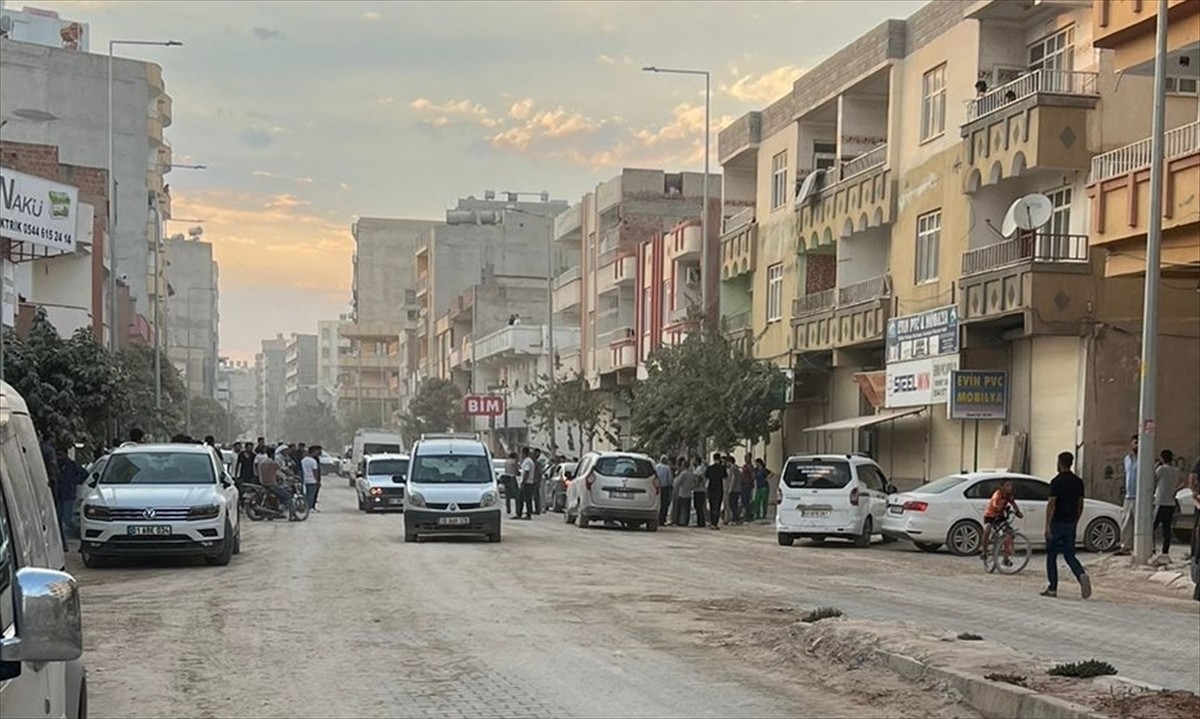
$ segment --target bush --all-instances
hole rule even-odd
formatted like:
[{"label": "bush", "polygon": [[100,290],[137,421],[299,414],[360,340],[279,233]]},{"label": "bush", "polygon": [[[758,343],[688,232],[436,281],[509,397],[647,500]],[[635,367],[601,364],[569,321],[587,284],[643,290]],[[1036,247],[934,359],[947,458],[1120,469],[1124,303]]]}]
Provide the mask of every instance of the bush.
[{"label": "bush", "polygon": [[805,614],[800,620],[807,623],[814,623],[823,619],[834,618],[843,616],[843,612],[839,609],[835,607],[821,607]]},{"label": "bush", "polygon": [[1081,678],[1089,678],[1108,675],[1115,675],[1119,672],[1109,663],[1093,659],[1080,662],[1074,662],[1055,665],[1048,670],[1048,675]]}]

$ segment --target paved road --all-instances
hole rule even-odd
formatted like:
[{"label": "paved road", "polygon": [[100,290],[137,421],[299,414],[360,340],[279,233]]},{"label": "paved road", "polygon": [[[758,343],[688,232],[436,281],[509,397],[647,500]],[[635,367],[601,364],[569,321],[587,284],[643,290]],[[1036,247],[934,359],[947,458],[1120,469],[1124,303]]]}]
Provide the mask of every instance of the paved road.
[{"label": "paved road", "polygon": [[374,716],[468,717],[473,716],[778,716],[973,716],[952,698],[876,671],[866,689],[860,673],[799,652],[777,652],[782,628],[800,607],[835,604],[854,617],[917,619],[994,638],[1000,632],[1027,650],[1065,659],[1099,656],[1138,679],[1187,686],[1187,660],[1194,683],[1200,620],[1185,602],[1157,603],[1152,610],[1106,596],[1116,591],[1101,585],[1093,602],[1036,598],[1037,579],[984,577],[973,561],[886,548],[777,547],[767,526],[726,530],[664,529],[655,534],[565,526],[557,514],[506,524],[503,545],[455,540],[402,544],[400,515],[363,516],[354,510],[352,490],[333,486],[322,492],[322,510],[305,523],[246,523],[242,554],[227,569],[177,562],[88,571],[71,560],[83,587],[85,636],[95,716],[234,716],[279,717]]}]

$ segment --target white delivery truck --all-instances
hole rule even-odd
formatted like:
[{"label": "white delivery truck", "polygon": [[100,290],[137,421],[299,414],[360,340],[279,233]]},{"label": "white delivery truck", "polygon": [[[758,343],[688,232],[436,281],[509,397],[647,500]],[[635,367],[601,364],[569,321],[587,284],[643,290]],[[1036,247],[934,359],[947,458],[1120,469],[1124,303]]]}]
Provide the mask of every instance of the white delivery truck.
[{"label": "white delivery truck", "polygon": [[355,477],[363,473],[363,459],[366,455],[386,453],[395,454],[402,454],[406,451],[401,434],[395,430],[372,428],[361,428],[355,433],[352,449],[353,475],[348,479],[351,487],[356,486]]}]

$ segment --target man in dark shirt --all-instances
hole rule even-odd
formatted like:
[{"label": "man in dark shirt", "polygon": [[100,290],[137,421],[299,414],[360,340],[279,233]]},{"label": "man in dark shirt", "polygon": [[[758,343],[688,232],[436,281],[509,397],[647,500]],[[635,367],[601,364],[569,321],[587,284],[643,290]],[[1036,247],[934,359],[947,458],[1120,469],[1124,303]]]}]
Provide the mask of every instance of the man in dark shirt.
[{"label": "man in dark shirt", "polygon": [[719,523],[725,491],[724,484],[729,472],[720,453],[714,453],[712,462],[705,471],[707,497],[709,508],[710,527],[715,530],[719,528]]},{"label": "man in dark shirt", "polygon": [[255,466],[256,454],[249,442],[246,442],[238,453],[235,461],[234,474],[235,480],[238,485],[240,490],[242,484],[256,484],[257,480],[255,472]]},{"label": "man in dark shirt", "polygon": [[1047,543],[1046,558],[1046,567],[1048,586],[1040,595],[1050,597],[1057,597],[1058,571],[1057,561],[1060,553],[1081,586],[1081,598],[1086,599],[1091,596],[1092,590],[1090,579],[1075,556],[1076,527],[1082,514],[1084,502],[1084,485],[1082,479],[1072,472],[1074,456],[1069,452],[1063,452],[1058,455],[1057,467],[1059,472],[1050,484],[1050,497],[1046,510],[1045,538]]}]

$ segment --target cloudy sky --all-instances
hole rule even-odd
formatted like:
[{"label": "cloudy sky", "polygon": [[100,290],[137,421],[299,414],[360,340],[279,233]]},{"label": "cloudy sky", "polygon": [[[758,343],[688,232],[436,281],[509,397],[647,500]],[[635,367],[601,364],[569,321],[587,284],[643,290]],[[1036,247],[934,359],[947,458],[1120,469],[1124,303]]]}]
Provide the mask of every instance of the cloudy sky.
[{"label": "cloudy sky", "polygon": [[487,190],[547,191],[570,202],[623,166],[702,170],[703,84],[699,78],[643,74],[642,65],[708,68],[713,74],[713,128],[779,98],[805,69],[888,17],[905,17],[922,4],[919,0],[866,0],[710,3],[661,2],[130,2],[29,0],[32,4],[90,24],[92,51],[104,52],[110,39],[175,39],[186,43],[182,48],[129,48],[130,56],[162,63],[175,121],[168,131],[177,162],[203,163],[208,171],[175,170],[170,177],[175,217],[202,219],[221,267],[222,354],[251,359],[261,338],[280,332],[315,332],[316,321],[347,311],[353,246],[348,227],[357,216],[436,218],[459,197]]}]

